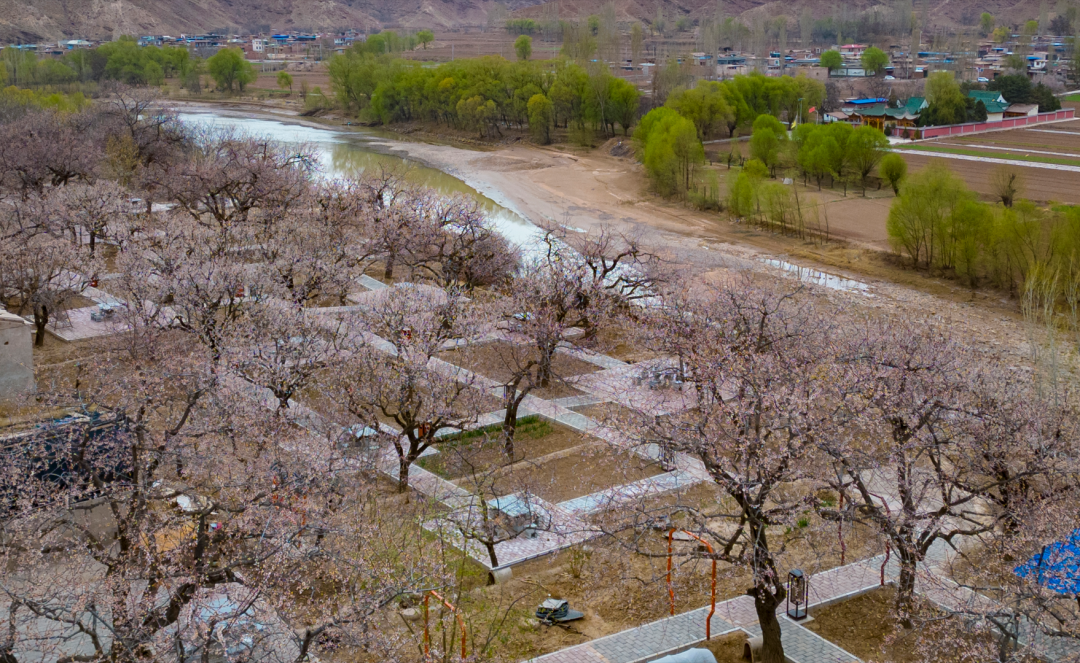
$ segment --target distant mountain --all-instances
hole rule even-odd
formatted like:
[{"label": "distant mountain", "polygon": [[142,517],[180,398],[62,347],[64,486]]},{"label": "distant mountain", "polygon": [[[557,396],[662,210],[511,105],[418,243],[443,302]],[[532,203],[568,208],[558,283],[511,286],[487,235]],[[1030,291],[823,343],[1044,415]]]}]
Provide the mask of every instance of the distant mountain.
[{"label": "distant mountain", "polygon": [[[561,18],[583,17],[600,11],[609,0],[562,0],[546,3],[533,0],[419,0],[0,0],[0,41],[32,42],[74,37],[109,38],[125,34],[177,34],[217,30],[272,31],[394,27],[409,28],[446,28],[487,24],[489,12],[505,13],[502,7],[517,16],[557,16]],[[807,7],[815,17],[838,15],[851,19],[866,11],[895,12],[903,0],[613,0],[620,20],[651,20],[661,7],[668,19],[712,17],[720,6],[724,15],[774,18],[784,14],[796,20]],[[983,10],[1012,23],[1036,17],[1039,4],[1031,0],[931,0],[931,25],[949,27],[974,24]],[[914,0],[914,9],[918,13],[922,0]]]}]

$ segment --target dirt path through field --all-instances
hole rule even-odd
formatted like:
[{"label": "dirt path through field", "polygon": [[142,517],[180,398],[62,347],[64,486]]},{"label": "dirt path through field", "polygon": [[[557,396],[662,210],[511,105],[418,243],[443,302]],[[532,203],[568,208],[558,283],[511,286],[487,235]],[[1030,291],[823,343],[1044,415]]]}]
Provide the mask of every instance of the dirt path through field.
[{"label": "dirt path through field", "polygon": [[943,159],[980,162],[1001,165],[1014,166],[1070,172],[1080,172],[1080,166],[1074,166],[998,158],[938,152],[929,152],[914,150],[897,149],[893,152],[905,155],[924,155],[929,154]]}]

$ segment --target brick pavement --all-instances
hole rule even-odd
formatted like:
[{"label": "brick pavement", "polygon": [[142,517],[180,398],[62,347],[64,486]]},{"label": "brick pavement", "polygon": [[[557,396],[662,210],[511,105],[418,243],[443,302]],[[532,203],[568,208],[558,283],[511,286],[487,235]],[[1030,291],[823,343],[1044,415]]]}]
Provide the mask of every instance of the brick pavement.
[{"label": "brick pavement", "polygon": [[[654,659],[664,654],[692,647],[703,642],[702,626],[681,628],[663,625],[677,623],[685,625],[701,624],[708,610],[704,607],[532,659],[529,663],[632,663]],[[810,579],[810,608],[818,608],[874,590],[881,585],[881,567],[886,557],[880,555],[813,575]],[[940,546],[919,569],[916,581],[916,593],[948,610],[981,612],[994,607],[993,601],[958,585],[943,575],[943,561],[950,557]],[[781,636],[786,658],[794,663],[855,663],[858,658],[788,618],[782,608],[777,612],[781,622]],[[717,604],[712,633],[719,635],[739,628],[751,636],[761,635],[753,600],[747,596],[739,596]],[[1020,643],[1042,659],[1050,661],[1071,660],[1080,655],[1080,644],[1049,636],[1034,625],[1026,622],[1021,627]],[[894,583],[900,571],[894,558],[885,567],[885,582]],[[667,648],[660,651],[654,643],[659,641]]]},{"label": "brick pavement", "polygon": [[[692,647],[704,641],[704,622],[709,610],[707,606],[532,659],[530,663],[632,663],[654,659],[664,654]],[[810,580],[811,595],[810,608],[819,607],[872,590],[880,584],[879,570],[883,555],[815,574]],[[781,619],[782,639],[786,656],[795,663],[851,663],[859,659],[786,617],[783,607],[777,611]],[[712,624],[712,634],[716,636],[741,630],[752,636],[761,635],[752,597],[742,595],[717,604]]]},{"label": "brick pavement", "polygon": [[[853,663],[861,660],[784,615],[779,618],[781,629],[781,640],[786,658],[793,663]],[[745,629],[750,636],[760,636],[760,626],[755,625]]]}]

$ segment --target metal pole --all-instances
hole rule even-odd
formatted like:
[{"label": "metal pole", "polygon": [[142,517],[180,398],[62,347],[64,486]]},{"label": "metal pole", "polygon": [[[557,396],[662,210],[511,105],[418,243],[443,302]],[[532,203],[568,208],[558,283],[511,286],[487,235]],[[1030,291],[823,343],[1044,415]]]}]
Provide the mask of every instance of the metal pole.
[{"label": "metal pole", "polygon": [[669,531],[668,538],[667,580],[670,602],[670,612],[671,616],[675,616],[675,609],[674,594],[671,577],[672,569],[672,538],[673,534],[676,530],[673,529]]},{"label": "metal pole", "polygon": [[[706,619],[706,640],[711,640],[711,620],[715,613],[716,603],[716,562],[715,555],[711,559],[711,569],[712,573],[711,584],[711,606],[710,611]],[[674,595],[671,583],[672,537],[676,529],[670,529],[668,536],[669,547],[668,554],[668,582],[671,605],[671,614],[674,615]],[[680,530],[684,533],[692,537],[704,545],[712,556],[714,554],[714,550],[710,543],[701,537],[693,533],[686,530]]]},{"label": "metal pole", "polygon": [[460,627],[462,639],[461,648],[461,658],[464,662],[467,657],[467,632],[465,624],[459,610],[434,590],[430,590],[424,594],[425,618],[425,658],[428,654],[429,646],[428,618],[428,597],[433,595],[445,606],[452,611]]},{"label": "metal pole", "polygon": [[430,641],[429,628],[429,594],[425,592],[423,600],[424,622],[424,637],[423,644],[425,660],[429,658]]}]

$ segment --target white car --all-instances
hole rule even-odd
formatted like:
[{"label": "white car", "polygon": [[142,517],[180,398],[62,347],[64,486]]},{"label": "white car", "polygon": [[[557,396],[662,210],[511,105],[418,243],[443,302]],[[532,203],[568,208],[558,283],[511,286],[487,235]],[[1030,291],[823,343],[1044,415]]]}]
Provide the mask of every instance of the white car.
[{"label": "white car", "polygon": [[891,75],[886,75],[883,79],[883,80],[887,80],[892,81],[890,80],[895,80],[895,77]]},{"label": "white car", "polygon": [[988,83],[990,82],[988,78],[984,77],[978,77],[976,82],[983,83]]}]

